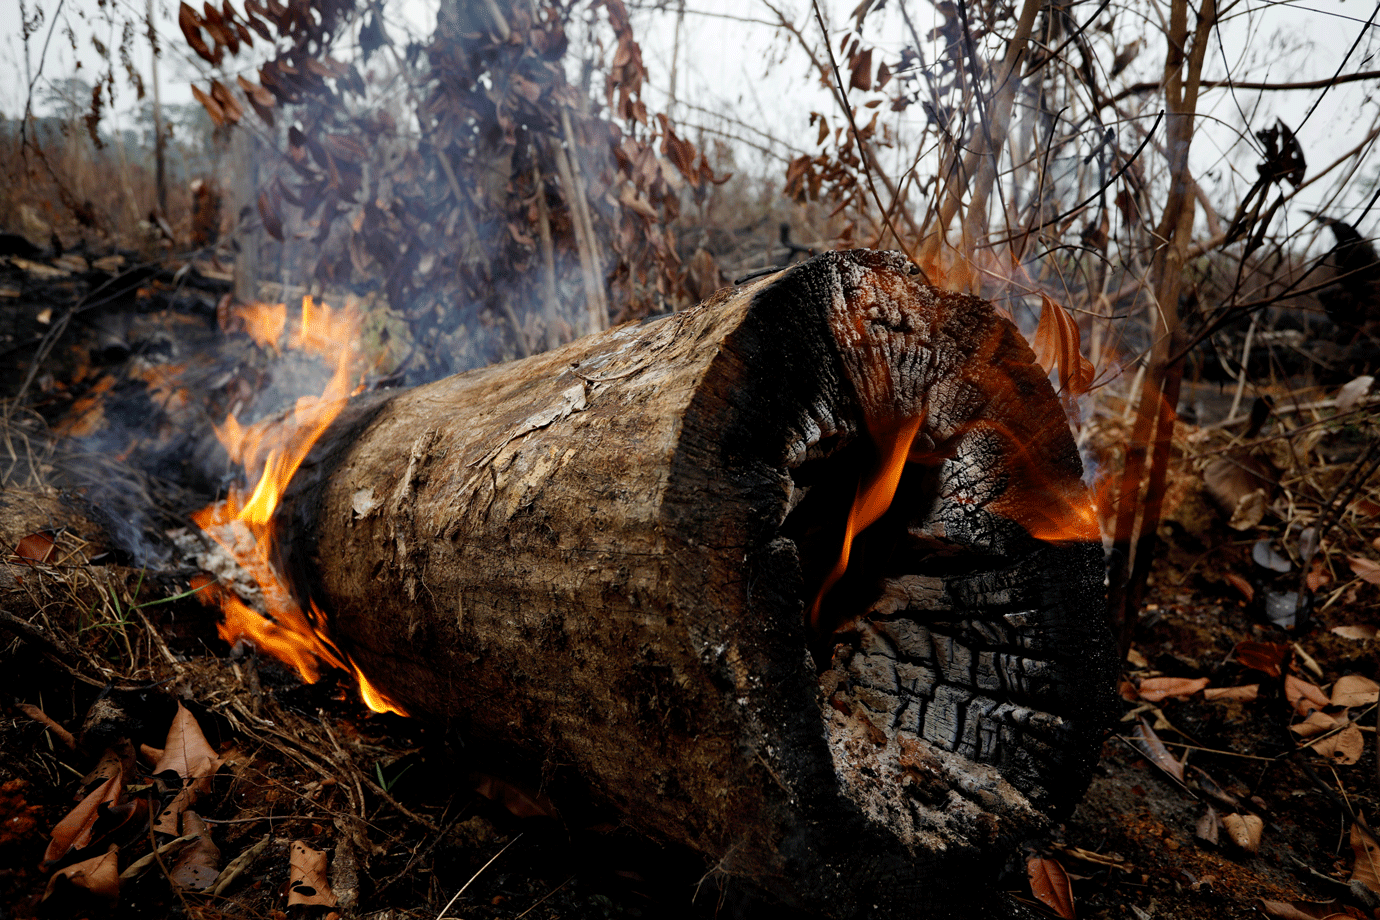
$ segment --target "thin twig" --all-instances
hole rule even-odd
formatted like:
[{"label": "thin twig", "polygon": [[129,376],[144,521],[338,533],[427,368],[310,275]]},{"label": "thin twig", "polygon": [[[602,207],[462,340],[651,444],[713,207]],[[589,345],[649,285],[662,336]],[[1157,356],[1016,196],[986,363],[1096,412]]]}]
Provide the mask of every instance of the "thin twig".
[{"label": "thin twig", "polygon": [[445,913],[475,880],[510,847],[523,837],[521,833],[502,848],[478,870],[474,874],[449,901],[437,916],[435,920],[443,920]]}]

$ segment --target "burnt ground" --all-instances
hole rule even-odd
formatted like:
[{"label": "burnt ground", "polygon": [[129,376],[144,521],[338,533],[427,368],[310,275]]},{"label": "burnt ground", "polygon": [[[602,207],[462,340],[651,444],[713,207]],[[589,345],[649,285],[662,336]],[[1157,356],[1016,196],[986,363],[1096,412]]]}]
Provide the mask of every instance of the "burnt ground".
[{"label": "burnt ground", "polygon": [[[0,908],[4,916],[440,917],[486,918],[778,916],[738,883],[714,877],[697,857],[652,845],[619,828],[619,817],[540,795],[538,778],[509,770],[501,757],[403,718],[370,714],[334,675],[308,687],[276,663],[217,637],[217,614],[189,592],[199,571],[174,534],[228,482],[229,468],[210,431],[233,407],[250,416],[276,411],[305,370],[276,363],[236,327],[223,298],[229,286],[211,269],[177,274],[127,257],[121,264],[36,259],[0,265],[0,350],[6,354],[0,500],[0,609]],[[1263,901],[1332,902],[1291,916],[1375,916],[1374,874],[1355,871],[1354,827],[1377,813],[1377,703],[1363,691],[1344,707],[1329,705],[1338,680],[1352,674],[1380,681],[1374,639],[1344,637],[1333,629],[1377,626],[1378,486],[1374,477],[1347,494],[1374,436],[1374,404],[1339,411],[1331,391],[1276,390],[1276,400],[1321,407],[1274,414],[1249,442],[1210,427],[1179,426],[1159,559],[1126,668],[1122,721],[1112,727],[1088,797],[1039,852],[1067,872],[1078,918],[1213,918],[1261,917]],[[222,764],[194,802],[220,855],[208,872],[225,884],[209,891],[169,885],[184,862],[183,849],[166,848],[110,902],[92,880],[49,883],[64,867],[112,848],[121,872],[153,849],[145,804],[166,802],[183,781],[149,749],[135,759],[121,798],[89,813],[87,842],[41,869],[50,842],[107,747],[162,748],[181,699]],[[1204,467],[1220,456],[1269,479],[1259,510],[1231,527],[1205,486]],[[331,894],[289,905],[294,840],[329,854]],[[1329,524],[1307,575],[1312,615],[1303,627],[1282,625],[1303,579],[1304,529]],[[1102,469],[1113,470],[1125,430],[1117,415],[1093,415],[1088,442]],[[1006,881],[1013,894],[1039,907],[1019,860]],[[1294,730],[1314,708],[1329,727],[1308,738]],[[1258,818],[1259,843],[1234,843],[1229,828],[1252,824]],[[1253,698],[1207,698],[1206,691],[1258,685]],[[406,375],[406,347],[395,352],[379,375]]]}]

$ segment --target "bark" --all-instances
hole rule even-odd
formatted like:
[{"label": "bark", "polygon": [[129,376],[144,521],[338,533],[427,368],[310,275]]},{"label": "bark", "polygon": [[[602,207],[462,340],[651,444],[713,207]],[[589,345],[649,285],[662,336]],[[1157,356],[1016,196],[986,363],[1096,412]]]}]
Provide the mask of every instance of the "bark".
[{"label": "bark", "polygon": [[[1101,548],[1086,512],[1080,462],[1058,401],[1020,334],[985,301],[928,288],[898,254],[829,253],[793,269],[719,294],[697,308],[579,340],[559,350],[352,404],[297,477],[278,519],[284,565],[297,593],[323,610],[333,639],[408,713],[511,746],[559,777],[572,776],[644,834],[698,849],[721,874],[744,877],[780,898],[835,916],[913,916],[961,902],[973,917],[1000,914],[993,878],[1007,849],[1062,816],[1084,791],[1110,704],[1115,660],[1101,614]],[[848,574],[824,598],[821,630],[807,626],[811,603],[838,555],[849,504],[896,431],[923,418],[893,505],[854,545]]]}]

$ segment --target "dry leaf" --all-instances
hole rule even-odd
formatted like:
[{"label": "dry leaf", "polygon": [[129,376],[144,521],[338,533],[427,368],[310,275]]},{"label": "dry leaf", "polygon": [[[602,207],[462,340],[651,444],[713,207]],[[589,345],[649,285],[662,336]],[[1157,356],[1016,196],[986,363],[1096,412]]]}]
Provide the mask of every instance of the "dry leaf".
[{"label": "dry leaf", "polygon": [[1335,765],[1348,765],[1356,763],[1360,758],[1364,749],[1364,738],[1359,728],[1354,724],[1348,726],[1339,733],[1322,739],[1313,745],[1313,752],[1328,759]]},{"label": "dry leaf", "polygon": [[1208,686],[1209,678],[1200,678],[1194,679],[1167,677],[1145,678],[1138,687],[1139,697],[1150,702],[1158,702],[1170,697],[1184,701]]},{"label": "dry leaf", "polygon": [[1320,710],[1330,705],[1330,700],[1326,694],[1315,685],[1289,674],[1284,677],[1284,691],[1286,700],[1295,708],[1299,715],[1306,716],[1315,710]]},{"label": "dry leaf", "polygon": [[1336,681],[1332,688],[1331,702],[1333,706],[1348,707],[1360,707],[1369,705],[1380,701],[1380,684],[1359,675],[1346,675]]},{"label": "dry leaf", "polygon": [[1095,376],[1095,370],[1091,362],[1081,355],[1081,334],[1076,321],[1066,309],[1042,293],[1041,316],[1032,342],[1036,363],[1047,373],[1053,373],[1057,364],[1060,395],[1080,395],[1088,390]]},{"label": "dry leaf", "polygon": [[1374,640],[1378,633],[1377,628],[1373,626],[1353,625],[1333,627],[1331,632],[1340,637],[1352,640],[1363,641]]},{"label": "dry leaf", "polygon": [[[1359,882],[1373,892],[1380,893],[1380,846],[1373,837],[1361,828],[1359,824],[1353,824],[1350,834],[1350,841],[1354,856],[1354,862],[1350,880]],[[1364,821],[1364,813],[1360,816]]]},{"label": "dry leaf", "polygon": [[49,533],[38,532],[29,535],[21,539],[15,547],[14,555],[26,561],[42,564],[51,560],[55,547],[55,541]]},{"label": "dry leaf", "polygon": [[1373,585],[1380,585],[1380,563],[1363,557],[1351,556],[1346,558],[1351,569],[1356,576]]},{"label": "dry leaf", "polygon": [[1259,683],[1233,687],[1213,688],[1206,688],[1203,692],[1204,699],[1210,701],[1227,700],[1247,702],[1256,700],[1259,696]]},{"label": "dry leaf", "polygon": [[1243,595],[1247,603],[1253,602],[1255,596],[1255,592],[1254,588],[1246,578],[1234,573],[1226,573],[1223,578]]},{"label": "dry leaf", "polygon": [[43,901],[48,900],[62,883],[58,880],[63,880],[72,887],[85,890],[96,896],[111,901],[118,899],[119,889],[118,846],[112,843],[105,853],[61,869],[51,878],[45,890]]},{"label": "dry leaf", "polygon": [[221,854],[212,839],[208,828],[196,812],[189,810],[183,813],[183,827],[187,835],[196,834],[199,838],[183,849],[174,862],[169,872],[169,880],[178,887],[198,891],[202,891],[210,887],[219,875]]},{"label": "dry leaf", "polygon": [[1232,657],[1244,667],[1260,671],[1271,677],[1278,677],[1282,672],[1284,663],[1290,648],[1282,644],[1245,641],[1237,644],[1232,653]]},{"label": "dry leaf", "polygon": [[1132,740],[1151,762],[1182,784],[1184,780],[1184,765],[1170,753],[1147,722],[1142,716],[1135,728]]},{"label": "dry leaf", "polygon": [[1219,844],[1221,821],[1213,807],[1208,806],[1207,811],[1197,822],[1195,828],[1195,837],[1200,840],[1214,846]]},{"label": "dry leaf", "polygon": [[1256,815],[1244,814],[1231,814],[1223,817],[1222,821],[1229,838],[1234,845],[1246,853],[1254,853],[1258,851],[1263,831],[1263,820]]},{"label": "dry leaf", "polygon": [[1064,920],[1075,920],[1074,902],[1069,878],[1061,864],[1053,858],[1033,856],[1027,860],[1027,872],[1032,892],[1035,898]]},{"label": "dry leaf", "polygon": [[122,775],[112,776],[91,792],[53,828],[50,841],[43,858],[43,867],[52,866],[72,850],[80,850],[91,842],[93,828],[101,813],[100,805],[114,805],[119,803],[123,790]]},{"label": "dry leaf", "polygon": [[1289,729],[1304,738],[1313,737],[1335,729],[1346,722],[1345,716],[1340,718],[1320,711],[1313,711],[1304,722],[1291,725]]},{"label": "dry leaf", "polygon": [[290,883],[287,903],[289,907],[300,905],[313,905],[336,907],[337,901],[327,879],[327,855],[325,851],[315,849],[302,841],[294,841],[291,846],[290,857]]},{"label": "dry leaf", "polygon": [[212,778],[222,763],[205,738],[194,716],[179,702],[177,712],[169,731],[162,756],[150,772],[156,776],[171,771],[182,779],[183,785],[172,801],[163,808],[154,823],[154,831],[175,836],[181,836],[180,819],[182,812],[193,804],[197,797],[209,789]]},{"label": "dry leaf", "polygon": [[1332,581],[1331,573],[1325,563],[1320,559],[1314,559],[1306,578],[1306,582],[1308,589],[1315,592]]},{"label": "dry leaf", "polygon": [[1263,911],[1267,916],[1281,920],[1352,920],[1349,914],[1335,910],[1336,902],[1320,903],[1313,903],[1298,901],[1292,903],[1260,899]]}]

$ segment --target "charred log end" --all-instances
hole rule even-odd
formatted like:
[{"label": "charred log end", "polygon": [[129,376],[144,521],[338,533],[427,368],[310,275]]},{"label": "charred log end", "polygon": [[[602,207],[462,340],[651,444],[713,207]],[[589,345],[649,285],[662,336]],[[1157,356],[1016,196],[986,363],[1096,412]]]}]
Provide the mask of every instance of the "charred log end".
[{"label": "charred log end", "polygon": [[[895,255],[834,252],[656,323],[624,326],[530,359],[437,382],[355,410],[328,434],[278,514],[292,536],[280,542],[299,597],[320,607],[337,646],[406,710],[508,748],[539,768],[551,762],[647,835],[697,848],[720,870],[830,916],[908,916],[973,898],[973,878],[994,873],[1005,845],[1037,832],[1081,795],[1111,696],[1114,655],[1099,617],[1096,531],[1076,513],[1085,502],[1077,455],[1058,401],[1019,335],[983,302],[927,289]],[[857,536],[846,572],[825,588],[860,481],[921,417],[889,509]]]},{"label": "charred log end", "polygon": [[[749,623],[701,637],[707,662],[753,661],[727,677],[758,717],[762,760],[789,810],[814,829],[774,843],[785,888],[828,900],[840,916],[888,903],[901,910],[963,896],[974,875],[996,870],[1004,848],[1041,832],[1071,809],[1085,790],[1111,706],[1115,661],[1101,614],[1101,549],[1080,480],[1081,465],[1058,400],[1017,331],[981,300],[938,292],[919,283],[896,257],[871,253],[828,254],[784,276],[757,297],[745,322],[726,344],[719,370],[734,389],[706,386],[687,419],[683,444],[696,464],[707,459],[696,443],[698,426],[728,426],[715,476],[739,485],[740,532],[709,536],[747,545],[745,571],[709,574],[744,588]],[[856,540],[847,574],[823,597],[824,633],[807,635],[801,617],[838,554],[849,505],[877,450],[867,435],[902,417],[925,417],[890,510]],[[804,682],[785,649],[811,647],[815,669]],[[745,870],[767,875],[744,854]]]}]

